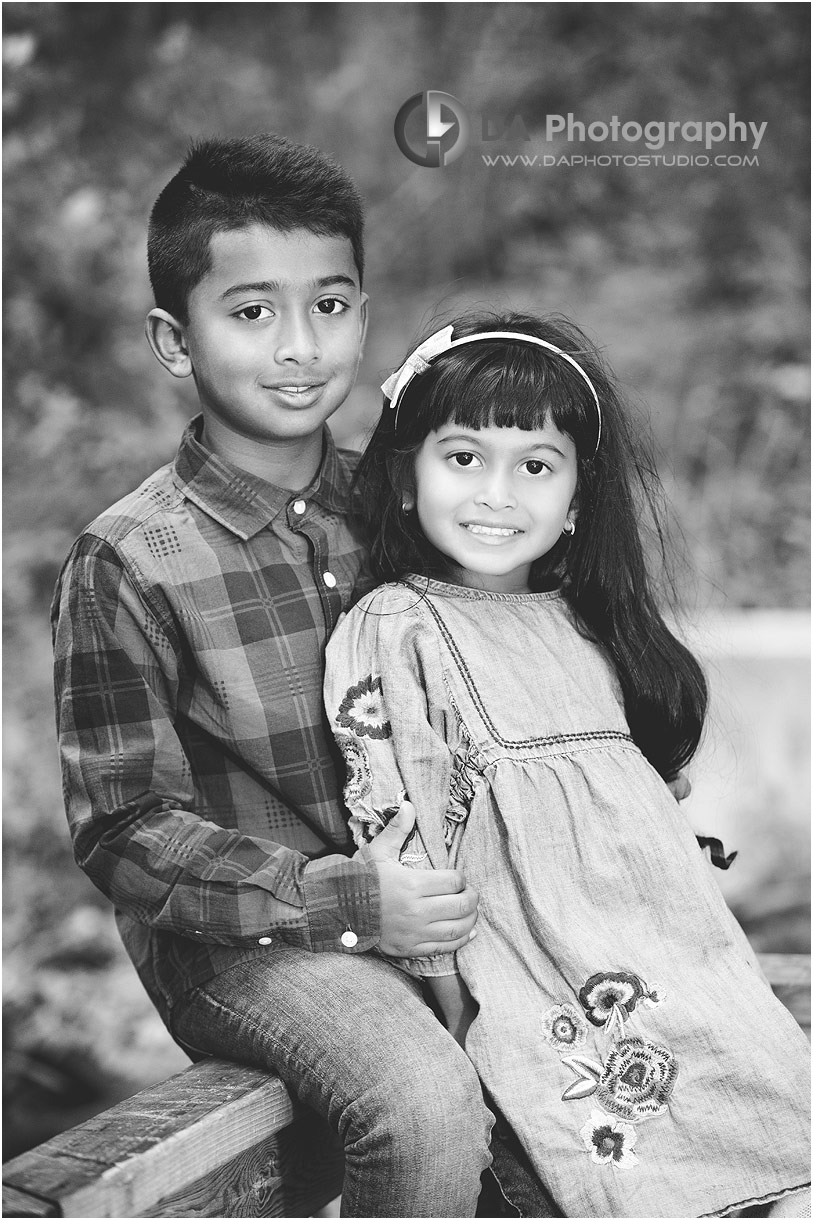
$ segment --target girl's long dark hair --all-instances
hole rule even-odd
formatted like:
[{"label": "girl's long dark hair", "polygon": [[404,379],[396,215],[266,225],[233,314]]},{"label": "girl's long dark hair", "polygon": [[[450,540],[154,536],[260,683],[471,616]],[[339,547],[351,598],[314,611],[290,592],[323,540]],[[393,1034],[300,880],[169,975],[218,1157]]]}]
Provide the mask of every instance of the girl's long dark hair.
[{"label": "girl's long dark hair", "polygon": [[397,431],[387,403],[355,476],[360,508],[369,533],[374,570],[379,580],[394,580],[409,572],[444,578],[448,561],[425,539],[415,514],[402,511],[403,496],[414,497],[414,455],[428,434],[451,421],[476,429],[491,425],[534,430],[548,418],[575,442],[578,457],[577,528],[572,539],[565,535],[534,567],[532,576],[537,588],[560,582],[581,631],[604,647],[618,674],[632,737],[656,770],[669,781],[689,762],[698,747],[707,707],[707,686],[697,661],[666,626],[658,606],[641,539],[642,530],[648,530],[665,573],[670,569],[666,536],[662,527],[661,486],[641,429],[632,427],[611,376],[594,347],[576,327],[562,319],[512,313],[467,315],[454,323],[454,337],[489,330],[535,335],[573,355],[597,389],[602,415],[601,442],[596,452],[597,416],[590,390],[568,362],[538,346],[503,340],[487,340],[442,354],[410,384],[399,405]]}]

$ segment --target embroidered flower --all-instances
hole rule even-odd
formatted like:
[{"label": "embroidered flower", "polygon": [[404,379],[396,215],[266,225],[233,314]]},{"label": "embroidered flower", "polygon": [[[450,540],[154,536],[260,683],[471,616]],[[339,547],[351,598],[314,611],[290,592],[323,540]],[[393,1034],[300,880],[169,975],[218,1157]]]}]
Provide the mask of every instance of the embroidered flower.
[{"label": "embroidered flower", "polygon": [[626,1169],[635,1167],[639,1160],[633,1149],[638,1134],[633,1127],[616,1119],[609,1118],[597,1110],[593,1110],[590,1118],[581,1129],[580,1134],[593,1162],[600,1165],[610,1164],[616,1169]]},{"label": "embroidered flower", "polygon": [[352,731],[359,736],[375,739],[385,739],[391,737],[391,726],[386,717],[384,706],[381,679],[369,675],[357,684],[349,688],[340,704],[336,718],[337,724]]},{"label": "embroidered flower", "polygon": [[603,1073],[597,1087],[596,1098],[605,1109],[633,1123],[664,1112],[678,1073],[677,1060],[667,1048],[636,1035],[631,1035],[616,1042],[606,1057]]},{"label": "embroidered flower", "polygon": [[667,999],[667,993],[665,989],[656,983],[647,990],[642,998],[642,1006],[653,1007]]},{"label": "embroidered flower", "polygon": [[584,1043],[587,1035],[588,1027],[581,1014],[569,1003],[561,1003],[550,1008],[542,1018],[542,1035],[546,1042],[556,1050],[569,1052]]},{"label": "embroidered flower", "polygon": [[345,734],[336,738],[345,763],[346,772],[344,792],[345,802],[350,809],[354,809],[357,805],[362,804],[372,791],[372,776],[366,750],[362,742]]},{"label": "embroidered flower", "polygon": [[639,978],[633,974],[625,972],[601,972],[590,977],[579,992],[579,1000],[585,1010],[588,1019],[593,1025],[603,1026],[617,1009],[624,1020],[635,1008],[637,1003],[646,993],[646,988]]}]

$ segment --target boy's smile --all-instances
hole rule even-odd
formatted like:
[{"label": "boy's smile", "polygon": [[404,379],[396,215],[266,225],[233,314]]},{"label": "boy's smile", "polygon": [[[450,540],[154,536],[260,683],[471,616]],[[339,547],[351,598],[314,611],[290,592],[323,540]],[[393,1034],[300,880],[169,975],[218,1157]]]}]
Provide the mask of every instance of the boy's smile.
[{"label": "boy's smile", "polygon": [[567,518],[575,519],[574,499],[577,475],[576,449],[572,439],[549,422],[534,431],[489,426],[478,431],[452,422],[427,436],[415,458],[416,507],[421,528],[429,541],[451,561],[453,579],[464,585],[499,592],[528,592],[532,562],[552,549],[560,537]]},{"label": "boy's smile", "polygon": [[301,229],[287,233],[255,224],[245,229],[216,233],[210,242],[211,268],[188,295],[188,321],[182,329],[204,416],[204,441],[211,450],[245,469],[266,477],[273,450],[294,462],[289,486],[299,486],[312,477],[321,454],[321,427],[346,398],[355,381],[366,327],[366,295],[361,293],[350,241],[343,237],[317,235]]}]

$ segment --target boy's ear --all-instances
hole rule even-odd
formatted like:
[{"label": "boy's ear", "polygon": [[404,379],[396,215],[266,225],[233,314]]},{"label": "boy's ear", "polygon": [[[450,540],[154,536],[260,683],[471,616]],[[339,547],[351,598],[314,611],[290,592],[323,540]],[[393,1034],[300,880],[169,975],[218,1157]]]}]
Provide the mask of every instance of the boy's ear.
[{"label": "boy's ear", "polygon": [[182,378],[190,376],[193,370],[183,327],[171,314],[161,308],[153,308],[146,317],[145,331],[148,343],[159,362],[175,377]]}]

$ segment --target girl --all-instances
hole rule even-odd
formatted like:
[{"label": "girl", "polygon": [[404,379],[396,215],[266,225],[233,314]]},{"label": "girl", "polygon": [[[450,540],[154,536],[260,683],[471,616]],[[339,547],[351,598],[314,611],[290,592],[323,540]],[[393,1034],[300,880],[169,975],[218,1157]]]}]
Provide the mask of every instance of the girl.
[{"label": "girl", "polygon": [[771,992],[668,788],[697,749],[706,707],[706,687],[697,663],[666,627],[658,612],[643,557],[638,523],[652,480],[607,371],[582,334],[569,325],[513,314],[463,319],[428,338],[386,384],[384,413],[359,468],[358,481],[379,577],[390,582],[362,599],[330,641],[325,703],[348,770],[345,796],[357,842],[366,843],[393,817],[407,794],[419,820],[400,860],[414,867],[459,867],[481,896],[477,936],[456,955],[404,960],[405,968],[428,978],[447,1020],[565,1216],[702,1216],[781,1199],[777,1214],[804,1215],[804,1187],[809,1181],[807,1131],[808,1053],[804,1034]]}]

